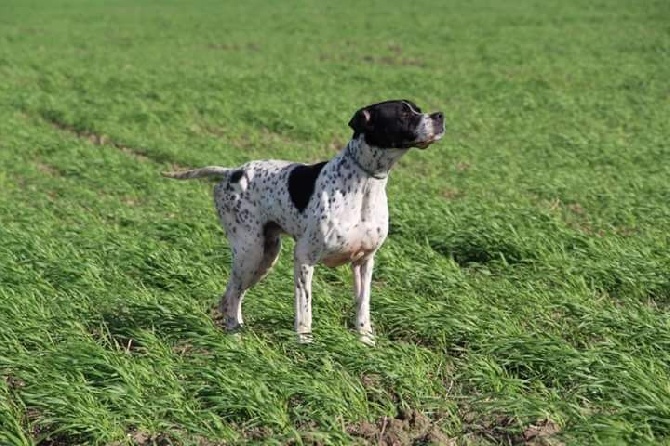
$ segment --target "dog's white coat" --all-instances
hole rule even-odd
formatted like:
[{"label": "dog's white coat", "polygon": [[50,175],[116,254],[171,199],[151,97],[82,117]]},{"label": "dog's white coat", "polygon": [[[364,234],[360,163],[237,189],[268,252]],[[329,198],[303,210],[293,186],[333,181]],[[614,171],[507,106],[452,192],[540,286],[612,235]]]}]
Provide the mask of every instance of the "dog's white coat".
[{"label": "dog's white coat", "polygon": [[[350,263],[353,274],[356,309],[356,328],[363,342],[374,343],[370,312],[371,281],[375,254],[388,236],[388,210],[386,186],[390,169],[409,149],[379,148],[368,145],[362,134],[358,138],[350,140],[346,147],[323,167],[316,181],[313,193],[306,208],[300,212],[292,203],[288,188],[288,177],[295,164],[286,161],[270,160],[248,162],[238,169],[210,167],[165,175],[177,179],[215,177],[221,180],[214,188],[215,205],[233,252],[232,270],[220,307],[227,329],[234,330],[243,324],[241,305],[245,292],[267,274],[276,261],[280,251],[280,235],[287,234],[294,238],[295,329],[300,341],[310,341],[312,328],[312,303],[311,282],[315,264],[320,263],[333,267]],[[443,131],[428,114],[421,114],[422,118],[417,129],[418,140],[425,141],[427,145],[441,138]],[[230,178],[234,171],[238,175],[242,175],[231,183]],[[414,113],[420,114],[408,103]]]}]

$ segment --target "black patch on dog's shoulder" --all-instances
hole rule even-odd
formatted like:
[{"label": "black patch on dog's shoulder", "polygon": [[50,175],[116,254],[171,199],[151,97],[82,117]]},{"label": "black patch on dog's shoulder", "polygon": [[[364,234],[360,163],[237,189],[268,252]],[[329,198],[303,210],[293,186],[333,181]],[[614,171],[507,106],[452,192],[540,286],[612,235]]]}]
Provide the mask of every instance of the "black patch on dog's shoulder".
[{"label": "black patch on dog's shoulder", "polygon": [[242,170],[235,170],[230,176],[229,182],[232,183],[238,183],[245,172]]},{"label": "black patch on dog's shoulder", "polygon": [[288,189],[291,200],[297,209],[301,212],[305,210],[314,191],[316,181],[321,171],[327,162],[321,162],[313,165],[296,165],[289,174],[288,181]]}]

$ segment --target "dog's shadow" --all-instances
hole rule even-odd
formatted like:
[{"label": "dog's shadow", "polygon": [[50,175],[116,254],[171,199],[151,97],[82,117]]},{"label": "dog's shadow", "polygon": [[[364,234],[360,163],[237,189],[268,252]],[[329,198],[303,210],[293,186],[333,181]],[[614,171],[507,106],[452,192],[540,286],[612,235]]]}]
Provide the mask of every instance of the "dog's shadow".
[{"label": "dog's shadow", "polygon": [[193,310],[193,306],[168,306],[154,302],[142,301],[129,301],[114,305],[110,305],[101,311],[97,326],[91,327],[91,331],[104,342],[118,348],[122,348],[129,352],[139,353],[146,348],[146,333],[169,344],[176,344],[200,337],[211,336],[213,328],[212,323],[207,320],[207,316],[201,312]]},{"label": "dog's shadow", "polygon": [[[169,345],[181,345],[187,343],[210,344],[219,342],[231,334],[225,330],[223,315],[218,311],[218,295],[204,308],[194,309],[200,305],[196,302],[180,305],[170,305],[147,301],[128,301],[109,305],[99,313],[99,319],[88,328],[97,340],[111,348],[138,354],[145,353],[149,347],[147,343],[147,332],[153,337]],[[255,308],[245,313],[246,318],[244,332],[248,330],[261,337],[271,341],[282,341],[293,328],[293,313],[256,303]]]},{"label": "dog's shadow", "polygon": [[513,243],[491,237],[480,236],[478,237],[471,236],[469,237],[453,237],[450,239],[443,239],[433,238],[429,239],[429,245],[433,251],[445,257],[453,259],[454,262],[461,267],[466,267],[477,264],[481,265],[499,261],[502,261],[509,264],[521,263],[533,257],[532,253]]}]

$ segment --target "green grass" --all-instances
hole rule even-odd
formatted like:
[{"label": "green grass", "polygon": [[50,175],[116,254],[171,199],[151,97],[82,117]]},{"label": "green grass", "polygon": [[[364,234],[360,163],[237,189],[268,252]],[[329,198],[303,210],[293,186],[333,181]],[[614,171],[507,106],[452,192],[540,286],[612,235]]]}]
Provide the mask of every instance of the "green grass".
[{"label": "green grass", "polygon": [[[666,1],[386,1],[163,1],[5,0],[0,3],[0,444],[170,444],[205,445],[222,443],[329,444],[396,442],[471,444],[670,444],[670,4]],[[349,269],[317,268],[314,284],[315,344],[301,347],[293,342],[292,244],[288,241],[274,273],[250,292],[243,306],[248,327],[239,341],[223,333],[210,314],[227,281],[230,253],[214,213],[208,185],[165,181],[158,173],[172,166],[233,165],[263,157],[312,161],[330,157],[349,138],[348,119],[360,105],[395,97],[411,98],[427,109],[445,111],[449,131],[441,144],[407,154],[389,180],[390,237],[378,255],[371,305],[379,346],[364,348],[350,329],[353,312]],[[531,439],[534,424],[558,435]]]}]

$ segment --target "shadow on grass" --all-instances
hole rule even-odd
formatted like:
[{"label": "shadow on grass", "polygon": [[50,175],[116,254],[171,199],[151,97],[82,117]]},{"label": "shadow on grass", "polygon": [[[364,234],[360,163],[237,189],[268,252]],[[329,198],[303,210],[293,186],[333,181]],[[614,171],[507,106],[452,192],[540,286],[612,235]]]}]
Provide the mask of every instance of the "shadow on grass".
[{"label": "shadow on grass", "polygon": [[[93,326],[90,331],[97,337],[114,348],[135,354],[146,354],[148,347],[143,340],[146,336],[141,333],[148,331],[167,343],[174,345],[175,351],[183,353],[199,346],[212,346],[213,337],[220,341],[219,335],[225,338],[233,335],[225,331],[223,316],[218,310],[218,298],[210,307],[207,313],[198,311],[194,312],[192,306],[170,304],[170,306],[147,302],[123,302],[109,306],[100,312],[103,332]],[[287,333],[293,333],[293,313],[265,312],[247,312],[243,332],[248,330],[272,342],[286,341]]]},{"label": "shadow on grass", "polygon": [[159,338],[172,343],[180,343],[210,336],[214,328],[205,314],[196,312],[191,308],[160,305],[152,302],[138,302],[129,301],[108,307],[101,312],[102,321],[107,333],[100,333],[95,329],[91,330],[101,337],[106,337],[108,342],[115,346],[128,352],[141,354],[146,352],[146,346],[138,334],[144,331],[152,332]]},{"label": "shadow on grass", "polygon": [[473,235],[467,237],[461,236],[444,239],[439,239],[433,238],[429,239],[429,245],[434,251],[444,256],[452,258],[460,267],[466,267],[472,264],[485,264],[498,261],[508,264],[512,264],[521,263],[528,260],[532,260],[535,257],[530,252],[508,241],[494,238],[489,236]]}]

